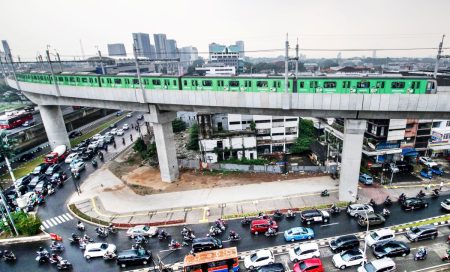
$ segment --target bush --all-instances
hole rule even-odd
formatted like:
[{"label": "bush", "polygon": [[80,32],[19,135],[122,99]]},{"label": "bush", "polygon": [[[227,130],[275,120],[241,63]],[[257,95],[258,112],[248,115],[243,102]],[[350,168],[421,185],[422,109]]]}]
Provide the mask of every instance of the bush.
[{"label": "bush", "polygon": [[180,132],[185,130],[187,126],[186,127],[186,123],[182,120],[177,118],[173,122],[172,120],[172,124],[173,132],[176,133]]},{"label": "bush", "polygon": [[[30,236],[37,234],[40,232],[41,221],[39,217],[28,214],[22,211],[18,212],[11,213],[11,216],[19,233],[19,235]],[[3,221],[1,222],[0,223],[0,229],[11,234],[12,234],[9,225],[5,225]]]},{"label": "bush", "polygon": [[189,141],[187,144],[187,149],[192,150],[198,151],[199,149],[199,131],[198,124],[195,124],[190,128],[189,133]]},{"label": "bush", "polygon": [[133,147],[133,151],[134,149],[140,155],[142,159],[147,159],[155,157],[157,153],[156,144],[155,142],[151,143],[152,144],[147,145],[142,138],[138,138],[135,143]]}]

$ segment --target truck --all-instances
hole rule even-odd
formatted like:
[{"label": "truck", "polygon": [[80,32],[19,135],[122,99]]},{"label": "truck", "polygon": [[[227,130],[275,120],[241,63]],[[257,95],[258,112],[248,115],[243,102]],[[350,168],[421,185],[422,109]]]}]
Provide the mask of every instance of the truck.
[{"label": "truck", "polygon": [[53,151],[46,155],[44,159],[45,163],[50,164],[58,163],[59,162],[64,160],[68,154],[68,150],[66,145],[60,145],[56,147],[55,147]]}]

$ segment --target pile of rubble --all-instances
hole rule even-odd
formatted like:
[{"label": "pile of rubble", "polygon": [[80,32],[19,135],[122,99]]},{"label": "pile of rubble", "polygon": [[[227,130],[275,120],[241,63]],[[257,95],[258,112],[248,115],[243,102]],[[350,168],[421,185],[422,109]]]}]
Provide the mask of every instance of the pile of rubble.
[{"label": "pile of rubble", "polygon": [[174,133],[174,137],[176,145],[177,158],[182,159],[187,159],[191,160],[198,159],[200,155],[200,153],[196,151],[190,150],[187,149],[186,146],[189,140],[189,130],[185,129],[187,130],[178,133]]}]

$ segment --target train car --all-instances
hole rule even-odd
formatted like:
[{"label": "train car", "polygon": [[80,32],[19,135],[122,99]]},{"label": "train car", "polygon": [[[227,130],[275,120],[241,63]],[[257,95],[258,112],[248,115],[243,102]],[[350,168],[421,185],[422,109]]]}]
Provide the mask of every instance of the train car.
[{"label": "train car", "polygon": [[[222,91],[251,92],[284,92],[284,78],[278,77],[262,77],[258,78],[250,77],[188,77],[181,77],[182,89],[185,90],[195,91],[200,90]],[[292,92],[293,88],[293,79],[289,79],[289,92]]]}]

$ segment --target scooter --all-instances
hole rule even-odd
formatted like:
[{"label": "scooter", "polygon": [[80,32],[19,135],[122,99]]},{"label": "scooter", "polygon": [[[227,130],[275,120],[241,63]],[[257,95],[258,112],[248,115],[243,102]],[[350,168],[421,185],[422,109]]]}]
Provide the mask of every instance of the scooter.
[{"label": "scooter", "polygon": [[107,229],[106,229],[102,227],[97,227],[95,230],[97,234],[100,238],[106,238],[108,236],[108,232]]},{"label": "scooter", "polygon": [[427,251],[426,249],[422,247],[423,248],[419,248],[419,249],[415,255],[414,258],[415,261],[420,260],[425,260],[427,257]]},{"label": "scooter", "polygon": [[375,201],[372,199],[371,198],[368,204],[373,207],[376,205]]},{"label": "scooter", "polygon": [[159,240],[163,240],[169,238],[170,236],[171,235],[164,230],[160,230],[159,235],[158,233],[158,238]]},{"label": "scooter", "polygon": [[382,212],[382,214],[385,218],[390,216],[390,211],[388,209],[384,208]]},{"label": "scooter", "polygon": [[330,213],[333,214],[339,214],[341,212],[341,208],[340,208],[333,204],[330,209]]},{"label": "scooter", "polygon": [[61,252],[65,250],[63,249],[65,249],[63,244],[59,243],[53,244],[53,242],[50,246],[50,250],[53,252]]},{"label": "scooter", "polygon": [[325,190],[321,192],[321,196],[324,197],[328,197],[330,195],[328,191],[329,190]]},{"label": "scooter", "polygon": [[141,246],[148,243],[148,240],[143,236],[138,236],[134,239],[136,244],[137,245],[141,245]]},{"label": "scooter", "polygon": [[418,198],[422,198],[425,197],[426,194],[421,190],[420,191],[417,195]]},{"label": "scooter", "polygon": [[92,166],[95,168],[97,168],[98,164],[96,160],[94,158],[91,162]]},{"label": "scooter", "polygon": [[222,232],[223,231],[219,228],[215,226],[211,226],[209,231],[209,235],[214,236],[220,235]]},{"label": "scooter", "polygon": [[283,216],[283,214],[280,210],[276,210],[273,215],[273,219],[276,220],[281,220]]},{"label": "scooter", "polygon": [[434,189],[432,192],[431,197],[434,198],[438,198],[440,194],[440,190],[438,189]]},{"label": "scooter", "polygon": [[77,229],[82,232],[84,232],[85,231],[85,227],[83,223],[81,222],[80,221],[77,225]]},{"label": "scooter", "polygon": [[192,233],[183,236],[183,240],[187,242],[191,242],[196,238],[194,234],[191,232]]},{"label": "scooter", "polygon": [[48,262],[50,258],[49,253],[45,250],[43,251],[38,251],[37,253],[37,257],[34,259],[40,264],[42,264]]},{"label": "scooter", "polygon": [[399,197],[398,200],[400,203],[404,202],[406,198],[406,196],[403,192]]},{"label": "scooter", "polygon": [[56,264],[63,260],[61,256],[54,254],[52,254],[52,256],[49,260],[51,264]]},{"label": "scooter", "polygon": [[170,242],[168,246],[170,250],[176,250],[181,248],[182,244],[176,241],[172,240],[171,243]]},{"label": "scooter", "polygon": [[57,269],[60,270],[68,270],[72,269],[73,266],[72,265],[69,261],[65,260],[61,260],[57,265]]},{"label": "scooter", "polygon": [[392,201],[389,196],[387,196],[384,202],[384,205],[387,206],[391,206],[392,205]]},{"label": "scooter", "polygon": [[224,220],[220,219],[217,219],[215,222],[216,227],[220,228],[223,231],[225,231],[226,227],[227,229],[227,224]]},{"label": "scooter", "polygon": [[241,240],[241,239],[240,235],[235,232],[230,232],[230,234],[228,238],[229,241],[232,242]]},{"label": "scooter", "polygon": [[11,251],[5,250],[3,251],[4,252],[0,251],[0,259],[4,260],[6,262],[13,262],[17,260],[17,259],[13,252]]},{"label": "scooter", "polygon": [[251,223],[251,219],[250,219],[246,217],[243,217],[245,218],[241,220],[241,225],[245,226],[250,224]]},{"label": "scooter", "polygon": [[288,210],[286,214],[286,219],[294,219],[296,217],[296,213],[294,211],[290,210]]},{"label": "scooter", "polygon": [[104,256],[103,257],[104,260],[111,260],[116,258],[118,256],[113,252],[106,252]]},{"label": "scooter", "polygon": [[107,227],[107,231],[112,234],[116,234],[118,232],[117,230],[112,223]]},{"label": "scooter", "polygon": [[48,185],[47,187],[48,195],[51,195],[55,193],[55,189],[52,185]]},{"label": "scooter", "polygon": [[268,237],[275,236],[277,235],[276,231],[272,229],[271,231],[269,230],[264,233],[265,236]]},{"label": "scooter", "polygon": [[181,232],[181,235],[184,236],[190,234],[190,233],[194,233],[192,230],[184,226]]}]

